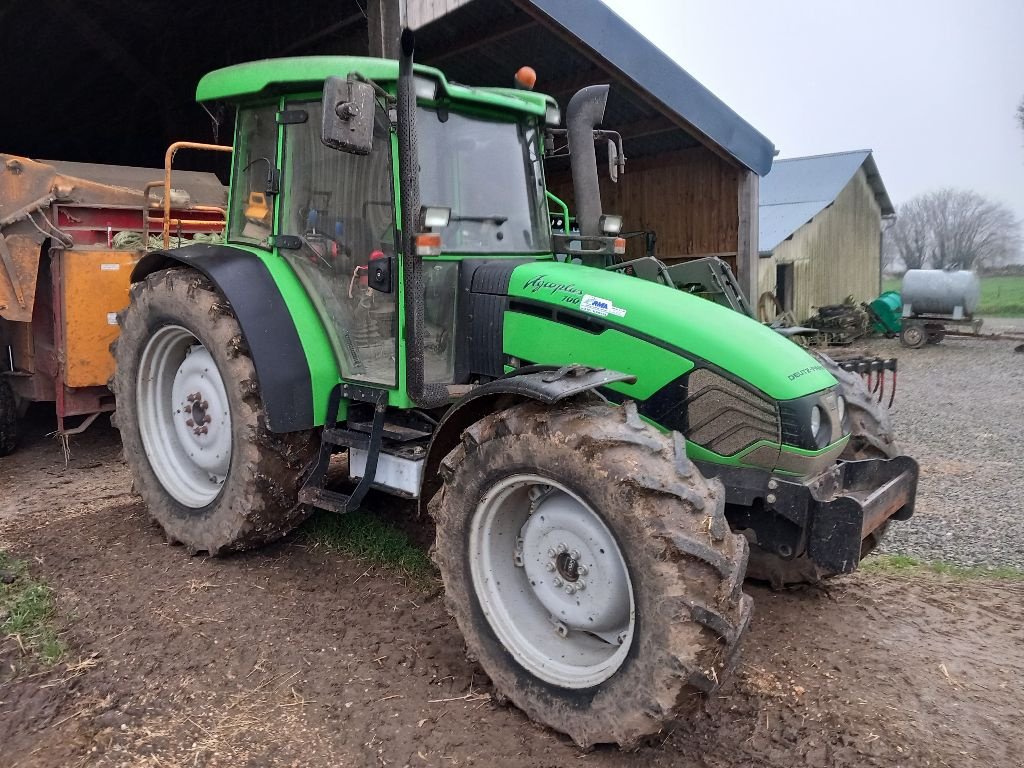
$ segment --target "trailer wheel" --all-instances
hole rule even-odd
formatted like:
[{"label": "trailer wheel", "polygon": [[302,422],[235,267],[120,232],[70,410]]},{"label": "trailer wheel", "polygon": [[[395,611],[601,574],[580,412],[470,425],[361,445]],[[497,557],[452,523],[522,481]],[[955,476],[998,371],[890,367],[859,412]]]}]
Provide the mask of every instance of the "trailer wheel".
[{"label": "trailer wheel", "polygon": [[904,322],[900,335],[900,341],[903,346],[914,349],[921,348],[927,343],[928,335],[923,327],[917,324],[908,324]]},{"label": "trailer wheel", "polygon": [[268,431],[255,370],[239,325],[228,303],[207,278],[192,269],[172,269],[155,273],[132,287],[130,306],[119,315],[120,337],[112,346],[117,364],[112,386],[118,401],[114,422],[121,434],[125,458],[133,474],[136,488],[170,541],[183,543],[190,552],[203,551],[213,554],[256,547],[284,535],[308,513],[295,500],[304,473],[316,453],[314,431],[277,434]]},{"label": "trailer wheel", "polygon": [[748,549],[744,538],[729,531],[724,515],[724,491],[719,482],[705,479],[686,457],[683,438],[659,433],[639,418],[634,404],[576,403],[548,407],[528,402],[488,416],[465,431],[462,442],[440,464],[444,485],[429,505],[438,530],[434,556],[445,584],[448,607],[460,626],[470,652],[490,677],[495,689],[532,718],[566,734],[582,747],[602,742],[629,745],[657,731],[687,703],[716,687],[746,626],[752,601],[741,591]]},{"label": "trailer wheel", "polygon": [[0,376],[0,456],[8,455],[15,450],[18,436],[18,412],[17,401],[10,385],[5,377]]},{"label": "trailer wheel", "polygon": [[[873,397],[860,375],[844,370],[827,356],[818,355],[819,362],[838,380],[847,408],[847,417],[850,428],[850,439],[840,456],[842,460],[854,461],[876,458],[891,458],[900,455],[888,410]],[[774,590],[801,584],[816,584],[837,574],[822,569],[803,554],[787,560],[752,543],[748,571],[749,578],[767,581]],[[881,543],[889,525],[887,521],[862,541],[861,558],[865,557]]]}]

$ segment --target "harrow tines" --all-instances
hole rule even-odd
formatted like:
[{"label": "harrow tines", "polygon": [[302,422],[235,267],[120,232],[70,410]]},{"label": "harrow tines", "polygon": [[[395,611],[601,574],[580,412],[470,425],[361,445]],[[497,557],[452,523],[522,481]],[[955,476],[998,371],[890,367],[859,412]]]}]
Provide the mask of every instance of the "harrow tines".
[{"label": "harrow tines", "polygon": [[888,404],[887,408],[891,409],[894,399],[896,391],[897,383],[897,372],[894,367],[892,371],[893,375],[893,380]]},{"label": "harrow tines", "polygon": [[885,378],[885,373],[884,369],[878,372],[877,379],[878,384],[876,388],[878,389],[877,401],[880,405],[883,399],[885,391],[885,386],[884,382]]}]

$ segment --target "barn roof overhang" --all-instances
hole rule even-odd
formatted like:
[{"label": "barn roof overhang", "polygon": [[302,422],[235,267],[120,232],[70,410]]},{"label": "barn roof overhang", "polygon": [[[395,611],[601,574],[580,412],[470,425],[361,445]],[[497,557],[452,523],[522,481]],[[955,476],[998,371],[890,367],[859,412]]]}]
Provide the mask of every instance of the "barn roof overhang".
[{"label": "barn roof overhang", "polygon": [[775,146],[687,72],[599,0],[470,0],[425,24],[417,32],[418,59],[445,71],[449,78],[477,86],[511,82],[513,74],[521,65],[531,65],[538,73],[537,90],[554,96],[563,107],[575,91],[586,85],[607,81],[613,85],[603,126],[621,132],[628,158],[705,145],[733,164],[764,175],[770,170]]}]

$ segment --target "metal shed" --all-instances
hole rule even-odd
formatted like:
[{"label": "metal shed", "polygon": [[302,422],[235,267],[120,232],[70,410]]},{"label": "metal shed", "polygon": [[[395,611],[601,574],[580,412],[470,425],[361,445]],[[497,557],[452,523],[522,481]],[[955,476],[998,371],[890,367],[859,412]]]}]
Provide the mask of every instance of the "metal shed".
[{"label": "metal shed", "polygon": [[881,219],[894,216],[894,208],[883,183],[871,150],[858,150],[830,154],[777,160],[771,171],[760,183],[760,270],[759,293],[773,291],[784,309],[792,312],[799,322],[813,315],[816,307],[839,303],[851,295],[858,301],[869,301],[881,291]]},{"label": "metal shed", "polygon": [[[408,21],[417,28],[418,59],[442,68],[451,78],[468,84],[511,84],[514,72],[522,65],[530,65],[538,72],[537,90],[553,95],[563,107],[578,88],[603,81],[612,85],[604,127],[621,132],[629,161],[618,185],[604,179],[602,189],[606,210],[624,214],[626,229],[656,232],[655,255],[669,262],[709,255],[719,255],[731,263],[748,293],[757,294],[758,179],[771,169],[774,145],[664,53],[598,0],[407,0]],[[571,203],[572,193],[568,164],[550,163],[548,188]],[[644,238],[630,240],[629,256],[644,255]]]}]

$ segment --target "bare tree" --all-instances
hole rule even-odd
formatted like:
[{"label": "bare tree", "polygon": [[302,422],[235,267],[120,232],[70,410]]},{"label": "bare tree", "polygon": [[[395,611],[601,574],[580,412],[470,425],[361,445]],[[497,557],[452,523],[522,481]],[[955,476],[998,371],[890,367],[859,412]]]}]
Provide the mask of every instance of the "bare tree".
[{"label": "bare tree", "polygon": [[908,269],[926,267],[945,269],[974,269],[1007,263],[1015,260],[1022,248],[1021,225],[1007,206],[988,200],[974,192],[946,188],[918,196],[900,206],[896,223],[886,232],[887,247]]}]

